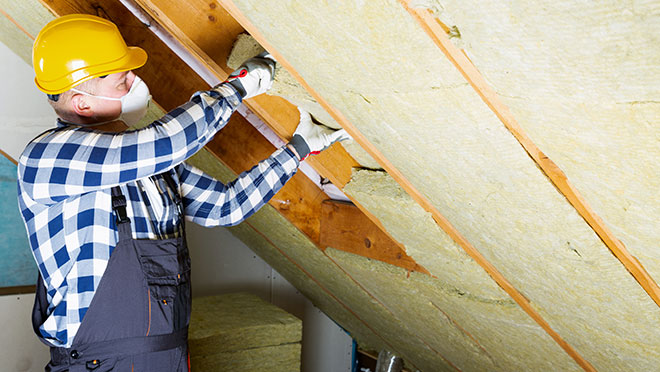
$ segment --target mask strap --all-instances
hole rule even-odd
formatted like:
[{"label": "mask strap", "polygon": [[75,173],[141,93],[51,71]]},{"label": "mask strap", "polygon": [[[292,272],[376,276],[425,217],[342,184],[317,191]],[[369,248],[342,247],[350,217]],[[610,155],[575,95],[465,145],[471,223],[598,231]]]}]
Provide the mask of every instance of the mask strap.
[{"label": "mask strap", "polygon": [[110,97],[95,95],[82,91],[79,90],[75,88],[71,88],[72,91],[91,97],[99,98],[108,100],[121,101],[121,97],[119,98]]},{"label": "mask strap", "polygon": [[[80,94],[81,94],[92,97],[104,99],[108,100],[121,101],[123,97],[124,97],[132,92],[136,87],[141,80],[138,76],[135,76],[134,80],[128,92],[123,96],[118,98],[102,96],[96,95],[73,88],[69,89],[71,90]],[[107,75],[103,76],[99,78],[105,78]]]}]

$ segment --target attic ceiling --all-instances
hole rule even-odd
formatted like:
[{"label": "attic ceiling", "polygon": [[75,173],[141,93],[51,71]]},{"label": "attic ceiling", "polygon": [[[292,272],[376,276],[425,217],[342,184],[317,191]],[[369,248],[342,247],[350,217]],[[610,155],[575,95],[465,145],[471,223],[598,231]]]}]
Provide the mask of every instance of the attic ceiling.
[{"label": "attic ceiling", "polygon": [[[341,188],[358,208],[336,216],[361,221],[353,232],[382,243],[358,250],[353,242],[325,247],[322,226],[324,193],[301,173],[266,207],[232,231],[369,350],[388,349],[403,357],[409,367],[427,371],[598,370],[603,371],[656,370],[660,359],[660,292],[655,280],[660,273],[660,198],[656,197],[660,186],[659,68],[660,5],[653,1],[585,3],[576,1],[412,1],[380,0],[347,2],[222,0],[27,1],[19,3],[1,0],[3,41],[29,61],[30,40],[52,16],[80,12],[101,15],[116,22],[129,44],[143,46],[151,58],[139,73],[151,88],[155,100],[167,111],[207,84],[136,19],[123,4],[136,5],[176,39],[198,62],[221,82],[232,69],[226,64],[237,36],[246,30],[281,63],[277,93],[298,105],[307,105],[319,120],[346,128],[357,141],[346,148],[337,145],[310,161],[315,170]],[[228,127],[190,161],[220,179],[228,180],[269,154],[274,147],[237,114]],[[297,122],[297,109],[281,97],[263,96],[246,102],[247,107],[284,140],[292,133]]]}]

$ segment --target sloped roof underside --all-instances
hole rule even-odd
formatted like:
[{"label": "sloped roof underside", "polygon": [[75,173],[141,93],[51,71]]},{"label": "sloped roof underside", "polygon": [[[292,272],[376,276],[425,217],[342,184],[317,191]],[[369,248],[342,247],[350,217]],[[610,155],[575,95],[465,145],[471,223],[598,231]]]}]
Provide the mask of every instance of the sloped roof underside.
[{"label": "sloped roof underside", "polygon": [[[314,89],[345,116],[521,293],[556,331],[597,369],[652,370],[660,358],[660,336],[654,326],[660,319],[659,308],[559,191],[555,188],[522,147],[397,1],[384,0],[343,4],[314,1],[265,2],[242,0],[233,2]],[[657,66],[657,48],[653,48],[654,9],[638,9],[621,17],[617,7],[576,7],[568,1],[548,5],[511,1],[496,5],[443,2],[442,7],[469,42],[467,51],[537,144],[557,160],[615,231],[628,231],[618,236],[636,252],[654,275],[652,256],[660,236],[650,225],[658,218],[657,181],[658,129],[651,126],[650,119],[658,116],[656,83],[645,77]],[[602,27],[615,19],[621,24],[610,31]],[[611,44],[617,41],[624,47],[617,52]],[[582,46],[580,35],[591,35]],[[464,271],[465,277],[484,273]],[[443,259],[441,251],[435,251],[438,261]],[[518,346],[538,350],[533,344]]]},{"label": "sloped roof underside", "polygon": [[[659,308],[545,174],[397,0],[343,2],[235,0],[241,11],[317,92],[346,117],[464,237],[508,280],[579,357],[570,354],[491,278],[483,262],[477,262],[437,222],[384,171],[357,170],[343,191],[368,210],[431,276],[407,272],[396,267],[330,248],[324,252],[270,204],[232,231],[368,349],[389,349],[405,358],[409,366],[428,371],[580,370],[580,366],[600,370],[654,370],[660,361]],[[453,39],[468,55],[534,142],[561,168],[608,227],[641,262],[652,277],[657,278],[660,209],[658,156],[660,151],[658,73],[659,6],[657,2],[643,1],[623,6],[608,2],[592,7],[565,0],[549,3],[512,0],[490,4],[471,0],[427,1],[415,2],[430,7],[443,22],[458,29],[461,37]],[[13,3],[2,7],[34,34],[49,20],[37,2],[26,2],[25,20],[18,17]],[[222,180],[231,180],[236,175],[205,149],[189,161]],[[19,39],[18,54],[29,55],[29,41]],[[206,19],[202,5],[215,9],[216,5],[189,0]],[[188,75],[161,69],[163,74],[185,79]],[[102,0],[100,6],[117,6],[113,0]]]}]

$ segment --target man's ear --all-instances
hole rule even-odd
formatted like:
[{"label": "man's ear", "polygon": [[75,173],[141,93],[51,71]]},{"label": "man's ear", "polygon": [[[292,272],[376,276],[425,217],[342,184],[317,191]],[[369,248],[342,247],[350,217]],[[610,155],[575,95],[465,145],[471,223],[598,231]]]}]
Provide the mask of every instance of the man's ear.
[{"label": "man's ear", "polygon": [[75,93],[71,98],[70,103],[72,108],[77,115],[84,117],[90,117],[94,114],[88,101],[87,97],[81,94]]}]

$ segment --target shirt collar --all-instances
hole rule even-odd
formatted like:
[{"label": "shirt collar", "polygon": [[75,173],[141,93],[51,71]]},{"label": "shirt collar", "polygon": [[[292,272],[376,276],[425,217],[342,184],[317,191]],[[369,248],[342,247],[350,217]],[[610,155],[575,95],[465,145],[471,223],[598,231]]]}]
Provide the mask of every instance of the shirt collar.
[{"label": "shirt collar", "polygon": [[72,125],[72,124],[65,121],[60,118],[58,118],[56,122],[56,124],[58,128],[63,128]]}]

